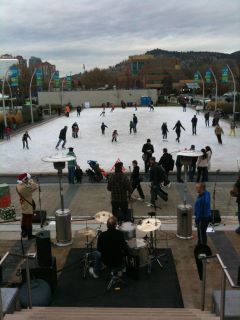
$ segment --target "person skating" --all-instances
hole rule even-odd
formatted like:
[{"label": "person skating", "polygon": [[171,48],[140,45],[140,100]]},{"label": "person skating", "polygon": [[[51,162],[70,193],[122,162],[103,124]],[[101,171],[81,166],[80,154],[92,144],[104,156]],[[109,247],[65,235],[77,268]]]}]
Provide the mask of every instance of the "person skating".
[{"label": "person skating", "polygon": [[197,227],[198,241],[198,245],[207,245],[207,233],[206,233],[208,225],[211,219],[211,200],[210,194],[206,189],[206,187],[204,183],[197,183],[196,186],[196,190],[198,194],[194,205],[195,221]]},{"label": "person skating", "polygon": [[165,123],[164,121],[161,127],[163,140],[167,140],[167,134],[169,131],[167,125],[166,121]]},{"label": "person skating", "polygon": [[154,111],[154,108],[153,103],[150,103],[149,106],[149,111]]},{"label": "person skating", "polygon": [[78,105],[77,108],[77,117],[80,117],[82,109],[81,106]]},{"label": "person skating", "polygon": [[113,141],[117,142],[118,133],[117,130],[114,130],[112,134],[112,143]]},{"label": "person skating", "polygon": [[192,124],[192,134],[195,135],[197,134],[196,131],[198,119],[197,118],[195,114],[194,116],[191,120]]},{"label": "person skating", "polygon": [[134,113],[133,116],[133,122],[134,128],[133,129],[135,134],[137,131],[137,127],[138,119],[136,115]]},{"label": "person skating", "polygon": [[71,147],[69,147],[69,153],[68,151],[67,156],[71,156],[75,158],[74,159],[69,161],[68,162],[68,180],[69,184],[74,184],[75,176],[75,168],[77,164],[76,161],[76,156],[73,150],[75,149]]},{"label": "person skating", "polygon": [[133,130],[134,132],[134,125],[132,119],[129,124],[130,135],[132,132]]},{"label": "person skating", "polygon": [[151,140],[149,139],[147,139],[147,143],[144,144],[142,148],[144,164],[145,164],[145,173],[147,173],[149,169],[150,165],[150,159],[152,156],[154,152],[154,148],[152,144],[151,145]]},{"label": "person skating", "polygon": [[79,129],[78,125],[75,121],[72,126],[72,137],[74,138],[78,138],[78,135]]},{"label": "person skating", "polygon": [[215,134],[217,137],[219,145],[220,144],[222,144],[222,134],[224,134],[224,132],[222,128],[218,123],[215,128]]},{"label": "person skating", "polygon": [[105,133],[105,129],[109,127],[105,125],[104,122],[102,122],[101,127],[102,135],[106,134]]},{"label": "person skating", "polygon": [[179,119],[172,130],[175,130],[177,136],[176,141],[179,143],[180,142],[181,128],[185,131],[185,129],[182,125]]},{"label": "person skating", "polygon": [[136,102],[134,103],[135,111],[137,111],[137,103]]},{"label": "person skating", "polygon": [[237,127],[237,126],[234,120],[232,120],[230,124],[230,130],[229,135],[232,136],[232,135],[235,136],[236,134],[235,130]]},{"label": "person skating", "polygon": [[28,131],[25,131],[25,132],[22,137],[23,149],[25,148],[25,145],[28,150],[29,148],[28,143],[28,139],[32,140],[31,139],[31,138],[28,133]]},{"label": "person skating", "polygon": [[69,117],[70,111],[70,106],[68,105],[66,105],[65,110],[65,116],[68,117]]},{"label": "person skating", "polygon": [[205,123],[206,127],[209,127],[209,123],[210,113],[211,112],[207,111],[204,116],[205,120]]},{"label": "person skating", "polygon": [[105,117],[105,110],[106,106],[104,102],[102,105],[102,112],[100,113],[100,117],[101,116]]},{"label": "person skating", "polygon": [[185,100],[182,102],[183,113],[184,112],[186,112],[186,108],[187,104]]},{"label": "person skating", "polygon": [[113,112],[115,108],[115,106],[112,102],[111,105],[110,113],[111,112]]},{"label": "person skating", "polygon": [[23,238],[28,237],[28,241],[29,240],[36,237],[32,235],[32,224],[33,212],[35,209],[35,203],[32,196],[34,192],[38,189],[38,184],[34,182],[31,178],[31,175],[28,173],[24,173],[19,175],[17,179],[18,185],[16,186],[16,190],[19,196],[20,203],[22,212],[21,229],[22,232],[21,235]]},{"label": "person skating", "polygon": [[62,145],[62,149],[65,149],[66,140],[66,136],[67,128],[69,127],[65,126],[64,128],[60,130],[59,139],[59,140],[55,148],[58,149],[58,145],[59,146],[61,142],[63,142]]},{"label": "person skating", "polygon": [[138,164],[139,163],[135,160],[133,160],[132,163],[133,169],[130,180],[132,187],[133,191],[132,192],[137,188],[137,190],[141,199],[143,199],[145,198],[141,185],[140,170]]}]

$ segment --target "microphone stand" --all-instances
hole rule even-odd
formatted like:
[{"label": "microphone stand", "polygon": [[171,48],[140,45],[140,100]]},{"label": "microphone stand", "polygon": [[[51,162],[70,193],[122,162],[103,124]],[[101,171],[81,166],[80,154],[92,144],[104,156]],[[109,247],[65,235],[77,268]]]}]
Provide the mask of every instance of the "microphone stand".
[{"label": "microphone stand", "polygon": [[38,184],[38,199],[39,203],[40,219],[40,226],[42,230],[43,228],[43,219],[42,210],[41,195],[41,187],[38,177],[35,177],[36,180]]}]

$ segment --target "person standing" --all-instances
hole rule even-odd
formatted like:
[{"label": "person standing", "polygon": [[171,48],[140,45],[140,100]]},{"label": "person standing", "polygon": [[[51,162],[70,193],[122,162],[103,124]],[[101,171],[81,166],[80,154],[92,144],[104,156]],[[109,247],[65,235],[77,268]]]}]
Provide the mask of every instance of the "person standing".
[{"label": "person standing", "polygon": [[185,129],[182,125],[179,119],[172,130],[175,130],[177,136],[176,141],[179,143],[180,142],[181,128],[185,131]]},{"label": "person standing", "polygon": [[230,191],[230,195],[233,197],[236,197],[236,202],[238,206],[237,213],[239,226],[238,227],[235,231],[237,234],[240,234],[240,176],[239,176],[236,182],[233,187],[234,188]]},{"label": "person standing", "polygon": [[77,123],[75,121],[72,126],[72,137],[74,138],[78,138],[78,134],[79,128]]},{"label": "person standing", "polygon": [[210,146],[206,146],[205,149],[207,154],[208,160],[208,164],[207,177],[206,181],[208,181],[208,172],[210,171],[211,167],[212,150]]},{"label": "person standing", "polygon": [[166,179],[166,175],[164,169],[160,166],[158,166],[156,161],[155,157],[151,157],[150,160],[150,167],[149,176],[151,184],[151,206],[152,206],[156,207],[155,202],[158,196],[164,200],[164,201],[168,201],[168,194],[164,191],[162,190],[161,185],[161,184],[165,183]]},{"label": "person standing", "polygon": [[166,121],[165,123],[164,121],[161,127],[163,140],[167,140],[167,134],[169,131],[167,125]]},{"label": "person standing", "polygon": [[66,126],[62,129],[61,130],[59,136],[59,140],[55,148],[58,149],[58,145],[59,146],[61,142],[63,142],[62,145],[62,149],[65,149],[66,139],[66,135],[67,129],[68,127]]},{"label": "person standing", "polygon": [[25,148],[25,145],[28,150],[29,148],[28,143],[28,139],[32,140],[31,139],[31,138],[28,133],[28,131],[25,131],[25,132],[22,137],[23,149]]},{"label": "person standing", "polygon": [[133,130],[134,132],[134,125],[132,119],[129,124],[130,135],[132,132]]},{"label": "person standing", "polygon": [[210,194],[206,189],[206,187],[204,183],[197,183],[196,186],[196,190],[198,194],[194,206],[195,218],[195,222],[197,227],[198,241],[198,245],[207,245],[207,233],[206,233],[208,225],[211,219],[211,205]]},{"label": "person standing", "polygon": [[[194,181],[194,177],[196,172],[196,165],[198,157],[196,155],[195,157],[191,157],[191,162],[188,167],[188,173],[190,182],[193,182]],[[195,151],[195,145],[191,145],[190,149],[191,151]]]},{"label": "person standing", "polygon": [[144,144],[142,148],[144,164],[145,164],[145,173],[147,173],[149,169],[150,165],[150,159],[152,156],[154,152],[154,148],[152,144],[151,145],[151,140],[149,139],[147,139],[147,143]]},{"label": "person standing", "polygon": [[191,121],[192,123],[192,135],[196,135],[196,131],[198,119],[197,118],[195,114]]},{"label": "person standing", "polygon": [[222,128],[218,123],[215,128],[215,134],[217,137],[219,145],[220,144],[222,144],[222,134],[224,134],[224,132]]},{"label": "person standing", "polygon": [[18,176],[17,181],[18,183],[16,187],[16,190],[19,196],[20,203],[22,212],[21,229],[21,235],[23,238],[28,237],[28,241],[36,237],[32,235],[32,224],[33,212],[35,209],[35,203],[32,196],[34,192],[38,189],[38,184],[34,182],[31,178],[31,175],[27,173],[23,173]]},{"label": "person standing", "polygon": [[10,140],[11,135],[12,131],[13,130],[9,127],[11,126],[7,126],[4,131],[5,131],[4,134],[5,132],[6,140]]},{"label": "person standing", "polygon": [[201,149],[202,155],[198,157],[196,165],[197,165],[197,182],[200,182],[201,179],[201,182],[206,182],[208,178],[208,155],[205,149]]},{"label": "person standing", "polygon": [[76,165],[75,172],[75,176],[77,184],[78,183],[82,183],[82,180],[83,172],[79,165]]},{"label": "person standing", "polygon": [[105,133],[105,129],[108,128],[104,123],[105,122],[102,122],[101,127],[102,135],[106,134]]},{"label": "person standing", "polygon": [[137,127],[138,119],[136,115],[134,113],[133,116],[133,127],[134,125],[133,130],[135,134],[137,131]]},{"label": "person standing", "polygon": [[229,135],[232,136],[232,135],[235,136],[236,134],[235,130],[237,126],[236,125],[235,121],[233,119],[230,124],[230,130]]},{"label": "person standing", "polygon": [[135,160],[133,160],[132,163],[133,169],[130,180],[131,182],[132,187],[133,191],[132,192],[137,188],[138,193],[142,200],[145,199],[145,198],[141,185],[140,170],[138,164],[139,163]]},{"label": "person standing", "polygon": [[182,104],[183,112],[186,112],[186,108],[187,104],[185,100],[183,100]]},{"label": "person standing", "polygon": [[204,116],[205,120],[205,122],[206,128],[208,126],[209,128],[209,123],[210,113],[211,112],[207,111]]},{"label": "person standing", "polygon": [[81,117],[80,116],[82,109],[80,105],[78,105],[77,108],[77,117]]},{"label": "person standing", "polygon": [[112,211],[113,215],[117,218],[119,222],[128,220],[128,193],[132,195],[132,187],[130,182],[126,175],[122,172],[123,166],[123,162],[119,162],[115,164],[115,171],[110,177],[108,181],[107,189],[111,192],[111,197]]},{"label": "person standing", "polygon": [[70,111],[70,107],[68,104],[65,108],[65,114],[68,118],[69,117]]},{"label": "person standing", "polygon": [[168,180],[169,171],[173,170],[174,164],[174,162],[171,154],[169,153],[168,152],[167,148],[163,148],[163,154],[160,159],[158,163],[158,165],[161,165],[165,171],[166,175],[166,179]]},{"label": "person standing", "polygon": [[112,134],[112,143],[113,141],[117,142],[118,133],[117,130],[114,130]]},{"label": "person standing", "polygon": [[181,156],[179,155],[177,155],[176,162],[175,162],[177,170],[177,182],[181,183],[185,182],[182,179],[181,175],[182,171],[182,167],[183,165],[181,160]]},{"label": "person standing", "polygon": [[74,152],[73,153],[74,148],[73,147],[69,147],[69,153],[68,151],[67,156],[71,156],[75,158],[74,159],[69,161],[68,162],[68,180],[69,184],[74,184],[75,176],[75,168],[77,164],[76,161],[76,156]]}]

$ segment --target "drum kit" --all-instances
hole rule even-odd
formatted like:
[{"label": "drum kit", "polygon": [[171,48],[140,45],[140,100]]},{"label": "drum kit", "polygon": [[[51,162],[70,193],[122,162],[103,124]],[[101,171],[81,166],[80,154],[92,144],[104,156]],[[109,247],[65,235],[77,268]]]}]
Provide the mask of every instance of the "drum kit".
[{"label": "drum kit", "polygon": [[[160,229],[161,225],[161,221],[156,217],[150,217],[139,221],[137,225],[132,222],[124,222],[116,228],[123,233],[125,241],[126,241],[129,249],[129,255],[134,258],[137,258],[138,262],[138,267],[142,267],[147,266],[147,271],[149,274],[151,273],[152,265],[156,260],[160,267],[164,267],[160,261],[160,256],[158,255],[156,241],[156,232]],[[108,219],[113,216],[112,213],[105,211],[100,211],[94,215],[94,219],[100,226],[96,229],[90,228],[87,224],[86,220],[86,226],[78,231],[78,234],[86,237],[86,252],[84,256],[83,271],[83,277],[86,278],[88,271],[92,261],[93,244],[94,242],[102,231],[101,228],[103,224],[107,224]],[[143,236],[138,236],[139,233]]]}]

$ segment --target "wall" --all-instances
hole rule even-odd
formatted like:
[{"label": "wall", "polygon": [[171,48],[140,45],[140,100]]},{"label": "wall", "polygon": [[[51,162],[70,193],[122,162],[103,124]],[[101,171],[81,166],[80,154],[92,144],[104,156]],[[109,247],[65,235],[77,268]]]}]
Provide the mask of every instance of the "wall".
[{"label": "wall", "polygon": [[[139,90],[119,90],[85,91],[63,91],[63,97],[61,92],[38,92],[38,105],[55,104],[62,104],[64,105],[70,102],[74,106],[80,105],[86,101],[89,101],[91,106],[101,106],[103,102],[108,102],[113,103],[120,106],[120,101],[123,100],[127,103],[127,102],[131,102],[135,103],[140,104],[140,100],[141,96],[150,96],[155,104],[157,100],[157,89],[141,89]],[[61,102],[63,98],[63,103]]]}]

